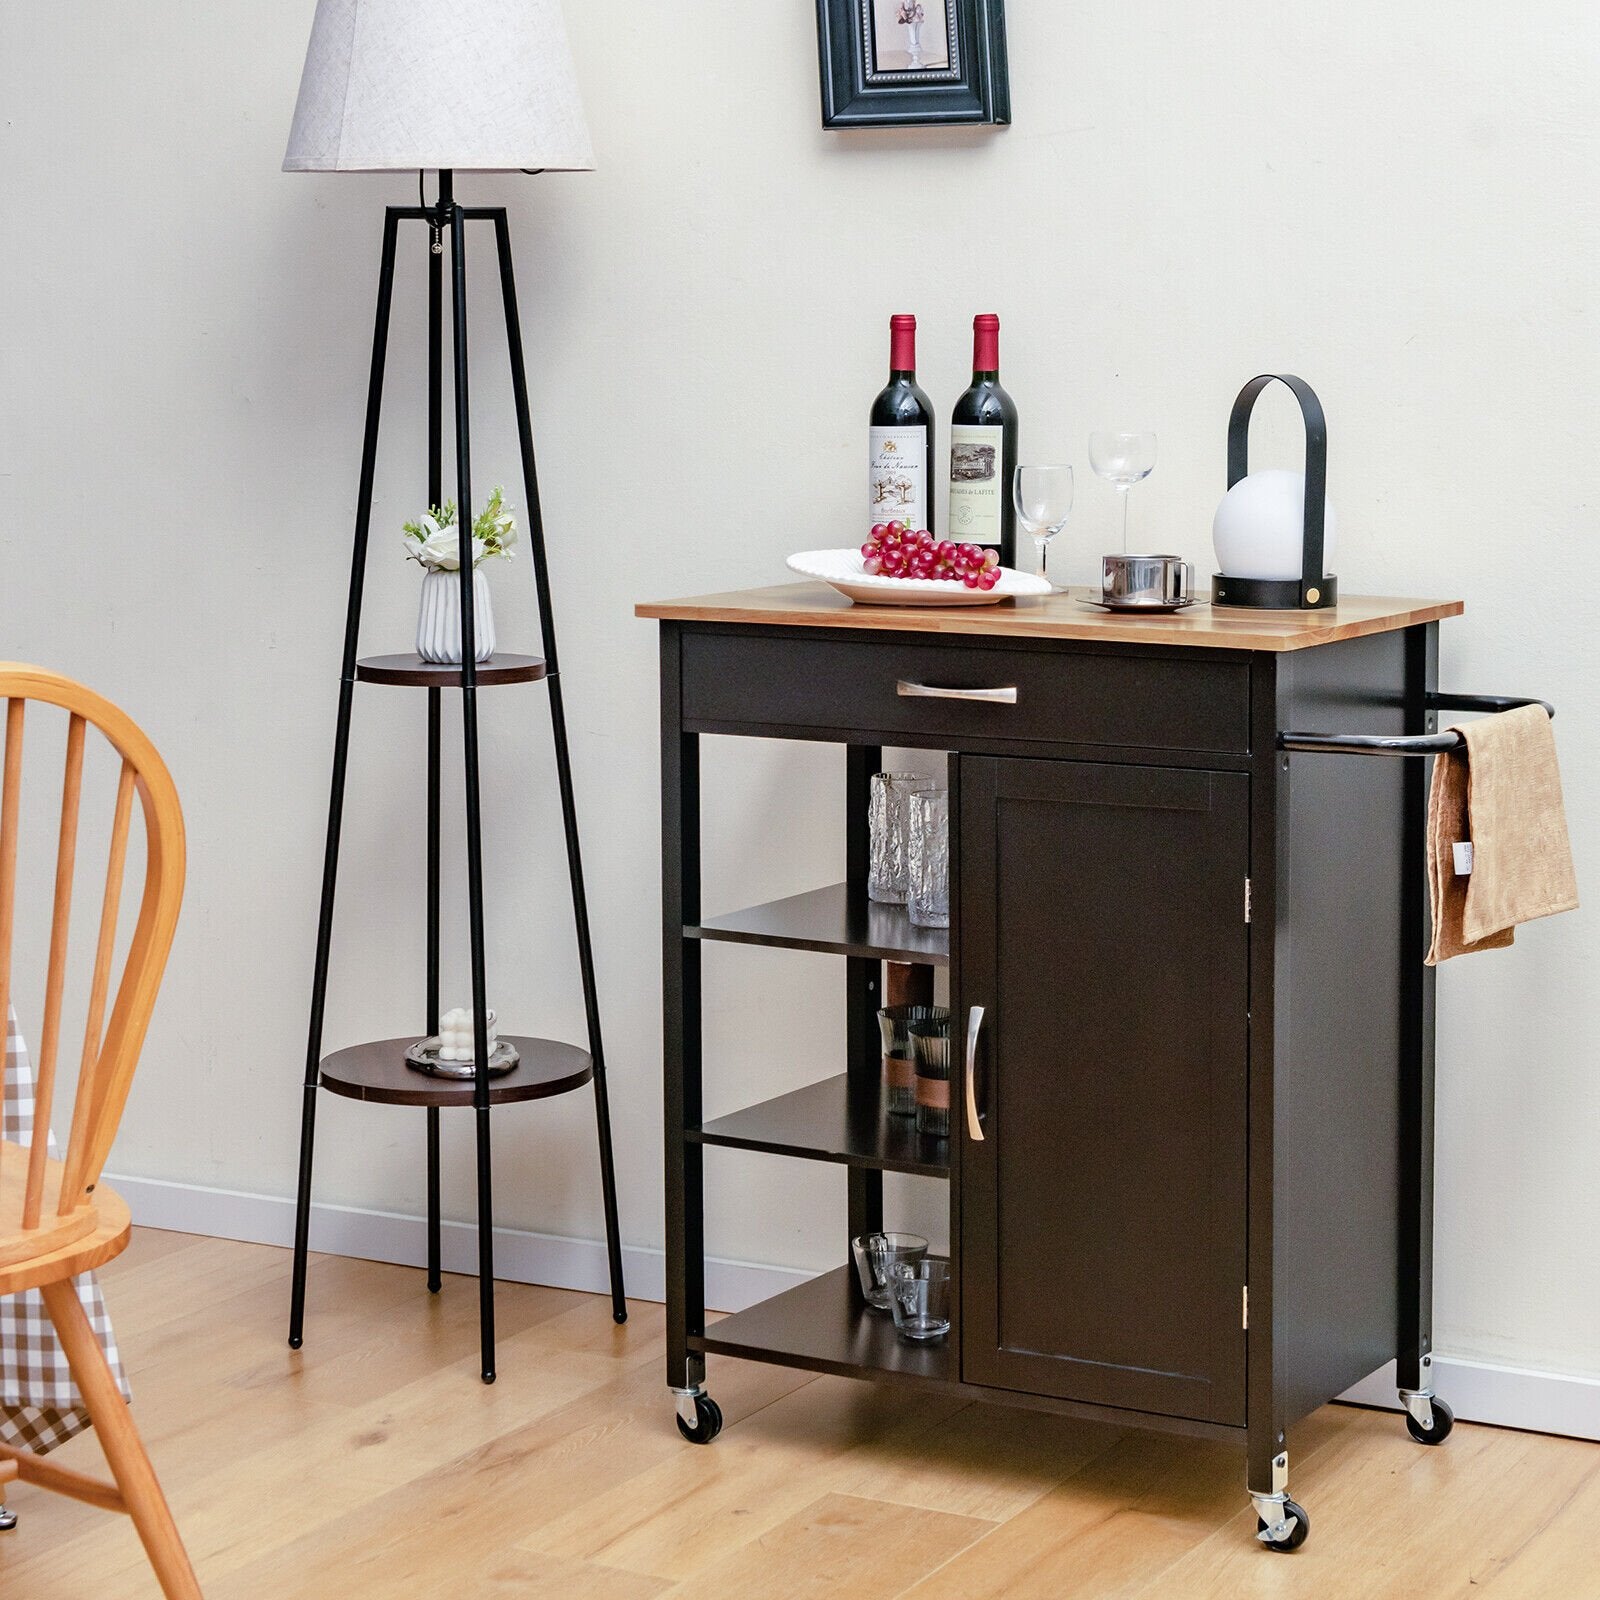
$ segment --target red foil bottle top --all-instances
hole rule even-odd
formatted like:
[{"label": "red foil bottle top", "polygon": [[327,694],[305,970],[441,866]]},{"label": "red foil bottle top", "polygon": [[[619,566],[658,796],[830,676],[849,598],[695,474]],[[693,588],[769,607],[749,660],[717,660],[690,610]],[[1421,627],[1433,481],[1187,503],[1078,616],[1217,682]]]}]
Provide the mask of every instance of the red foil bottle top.
[{"label": "red foil bottle top", "polygon": [[974,317],[974,351],[973,368],[975,372],[999,371],[998,343],[999,337],[999,317],[994,314],[980,314]]},{"label": "red foil bottle top", "polygon": [[891,352],[890,371],[914,371],[916,366],[915,343],[916,317],[909,314],[895,314],[890,318],[891,338]]}]

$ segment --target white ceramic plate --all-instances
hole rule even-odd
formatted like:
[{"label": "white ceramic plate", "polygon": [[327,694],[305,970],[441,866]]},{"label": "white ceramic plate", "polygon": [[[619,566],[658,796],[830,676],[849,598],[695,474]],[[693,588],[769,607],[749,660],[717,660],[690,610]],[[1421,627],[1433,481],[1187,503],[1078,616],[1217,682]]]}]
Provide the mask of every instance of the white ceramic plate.
[{"label": "white ceramic plate", "polygon": [[1012,598],[1044,596],[1053,592],[1044,578],[1001,567],[999,581],[988,591],[967,588],[961,581],[893,578],[867,573],[858,548],[807,551],[791,556],[786,565],[796,573],[825,582],[856,603],[928,607],[984,605]]}]

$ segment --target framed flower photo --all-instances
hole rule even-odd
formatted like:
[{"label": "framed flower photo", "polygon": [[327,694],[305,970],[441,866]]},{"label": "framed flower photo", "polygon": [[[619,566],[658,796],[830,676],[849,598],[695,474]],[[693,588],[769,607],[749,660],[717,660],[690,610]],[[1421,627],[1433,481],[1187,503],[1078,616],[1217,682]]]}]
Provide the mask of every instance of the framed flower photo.
[{"label": "framed flower photo", "polygon": [[817,0],[823,125],[830,128],[1009,123],[1010,111],[1002,0]]}]

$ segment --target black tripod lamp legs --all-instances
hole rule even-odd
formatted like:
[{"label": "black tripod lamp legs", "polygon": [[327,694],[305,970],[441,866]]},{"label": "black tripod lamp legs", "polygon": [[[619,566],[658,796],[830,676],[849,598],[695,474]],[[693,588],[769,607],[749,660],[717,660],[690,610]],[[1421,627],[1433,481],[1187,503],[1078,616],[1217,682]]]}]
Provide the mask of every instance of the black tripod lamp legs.
[{"label": "black tripod lamp legs", "polygon": [[492,1176],[490,1132],[491,1115],[487,1105],[477,1107],[477,1156],[481,1373],[484,1384],[491,1384],[496,1380]]},{"label": "black tripod lamp legs", "polygon": [[442,1285],[441,1268],[440,1137],[440,1115],[438,1107],[428,1107],[427,1112],[428,1263],[428,1289],[431,1294],[439,1293]]},{"label": "black tripod lamp legs", "polygon": [[305,1085],[304,1090],[289,1334],[288,1342],[291,1349],[302,1348],[307,1276],[317,1085],[312,1082]]}]

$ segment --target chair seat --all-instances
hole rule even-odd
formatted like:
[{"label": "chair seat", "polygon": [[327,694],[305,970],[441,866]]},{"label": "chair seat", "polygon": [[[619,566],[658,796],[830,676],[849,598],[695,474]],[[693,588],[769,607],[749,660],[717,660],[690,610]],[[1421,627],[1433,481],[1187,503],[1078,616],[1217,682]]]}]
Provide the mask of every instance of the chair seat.
[{"label": "chair seat", "polygon": [[63,1280],[100,1266],[119,1255],[128,1243],[132,1219],[124,1200],[102,1182],[90,1200],[65,1219],[55,1215],[64,1167],[60,1161],[46,1162],[41,1221],[36,1229],[23,1229],[22,1218],[29,1151],[9,1141],[0,1145],[0,1295],[7,1295]]}]

